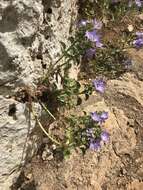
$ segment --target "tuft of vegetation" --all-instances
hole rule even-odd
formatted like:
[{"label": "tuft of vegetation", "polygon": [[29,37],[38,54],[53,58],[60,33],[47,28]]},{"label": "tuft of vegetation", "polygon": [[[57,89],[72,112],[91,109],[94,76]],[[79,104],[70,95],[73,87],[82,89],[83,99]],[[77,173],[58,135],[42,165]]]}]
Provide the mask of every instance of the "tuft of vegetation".
[{"label": "tuft of vegetation", "polygon": [[[18,96],[21,97],[21,101],[29,102],[29,109],[35,118],[39,126],[44,133],[50,140],[52,144],[56,144],[56,150],[62,153],[63,157],[69,155],[72,149],[79,148],[84,152],[89,148],[95,151],[100,150],[102,142],[105,143],[109,141],[109,136],[108,132],[104,130],[104,123],[107,118],[108,120],[108,113],[104,111],[100,112],[86,113],[82,116],[73,115],[65,116],[66,111],[72,111],[84,101],[87,100],[92,93],[96,91],[98,93],[103,94],[106,86],[105,80],[118,77],[125,72],[130,70],[132,62],[126,51],[130,47],[134,46],[137,48],[143,47],[143,36],[142,32],[138,32],[138,34],[134,35],[134,27],[137,28],[136,25],[131,26],[130,18],[142,10],[142,6],[138,5],[133,0],[130,7],[126,1],[115,0],[117,1],[101,0],[80,0],[80,11],[79,9],[80,18],[77,24],[75,35],[69,38],[69,48],[65,43],[61,42],[62,54],[60,58],[56,62],[51,64],[47,70],[47,74],[43,76],[34,92],[28,89],[22,89],[18,92]],[[54,121],[59,122],[59,128],[62,132],[62,139],[57,135],[53,134],[43,126],[38,116],[34,111],[33,106],[33,102],[38,102],[48,115],[47,120],[51,118],[50,123]],[[80,69],[78,80],[73,79],[69,77],[69,72],[72,66],[78,66]],[[60,76],[61,82],[61,86],[59,89],[58,80]],[[61,116],[63,119],[63,128],[60,124]],[[136,23],[134,18],[132,24]]]}]

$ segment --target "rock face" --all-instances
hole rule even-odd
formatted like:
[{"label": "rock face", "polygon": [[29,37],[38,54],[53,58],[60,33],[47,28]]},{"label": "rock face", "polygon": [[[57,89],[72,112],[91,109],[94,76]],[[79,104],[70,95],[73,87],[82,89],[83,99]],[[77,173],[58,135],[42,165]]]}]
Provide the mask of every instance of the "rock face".
[{"label": "rock face", "polygon": [[34,37],[38,30],[38,26],[42,23],[42,17],[41,13],[43,9],[42,5],[34,1],[1,1],[0,4],[1,11],[0,16],[0,84],[3,84],[7,82],[16,81],[14,84],[17,82],[25,83],[31,82],[33,78],[37,78],[36,72],[40,71],[40,64],[37,62],[33,63],[30,55],[29,48],[30,47]]},{"label": "rock face", "polygon": [[[11,98],[7,98],[8,96],[12,96],[17,87],[27,86],[33,86],[43,74],[45,71],[46,66],[55,61],[59,58],[61,51],[60,41],[64,41],[67,45],[67,39],[71,34],[72,25],[77,16],[76,0],[11,0],[1,0],[0,3],[0,96],[0,131],[1,141],[0,152],[1,150],[0,159],[0,190],[9,190],[13,180],[17,175],[14,169],[16,165],[20,163],[22,157],[24,145],[29,128],[27,118],[25,114],[26,110],[25,105],[17,102]],[[9,113],[12,106],[16,106],[16,110],[13,109],[14,113]],[[35,148],[31,147],[30,157]],[[32,122],[31,131],[34,127],[35,122]],[[27,143],[30,143],[29,139]]]},{"label": "rock face", "polygon": [[0,152],[1,150],[0,159],[0,189],[9,189],[10,185],[14,182],[12,180],[19,172],[18,167],[22,164],[23,164],[27,155],[26,154],[27,149],[29,153],[27,159],[32,157],[33,152],[36,148],[36,143],[31,143],[29,140],[28,142],[29,136],[35,125],[35,121],[29,118],[28,111],[28,109],[26,113],[25,105],[17,102],[12,99],[6,99],[1,96],[0,97],[0,133],[1,143]]},{"label": "rock face", "polygon": [[109,80],[107,86],[105,94],[102,96],[95,94],[74,112],[78,115],[81,110],[88,112],[97,111],[109,111],[109,118],[104,126],[110,134],[110,143],[103,146],[100,152],[93,152],[88,150],[84,156],[78,151],[73,152],[69,159],[59,162],[55,161],[54,159],[49,161],[43,161],[40,159],[34,158],[32,165],[32,172],[36,186],[36,189],[41,190],[62,190],[66,189],[71,190],[76,189],[83,190],[116,190],[114,189],[123,190],[143,189],[143,185],[141,181],[143,180],[143,104],[143,82],[138,75],[137,69],[142,62],[142,59],[139,59],[138,53],[140,54],[140,58],[143,57],[143,52],[132,51],[131,55],[135,61],[133,64],[133,72],[125,74],[118,79],[114,80]]}]

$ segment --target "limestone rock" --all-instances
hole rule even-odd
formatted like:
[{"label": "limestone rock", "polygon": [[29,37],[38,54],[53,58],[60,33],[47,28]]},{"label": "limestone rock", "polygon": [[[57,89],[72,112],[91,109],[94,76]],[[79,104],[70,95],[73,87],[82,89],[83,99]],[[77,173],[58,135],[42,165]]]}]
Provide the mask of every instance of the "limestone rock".
[{"label": "limestone rock", "polygon": [[[28,127],[27,117],[25,116],[24,105],[11,99],[6,99],[7,96],[12,95],[18,87],[28,86],[32,86],[36,84],[38,80],[46,71],[45,69],[47,65],[52,64],[61,56],[61,46],[60,41],[64,42],[68,45],[68,38],[71,34],[72,26],[76,19],[77,15],[77,0],[11,0],[1,0],[0,3],[0,96],[0,128],[1,132],[0,134],[1,138],[0,171],[0,189],[4,190],[8,190],[12,184],[13,178],[18,176],[15,170],[12,174],[11,171],[15,165],[19,164],[21,160],[24,145],[27,133]],[[9,111],[9,106],[15,104],[16,106],[16,113],[14,117],[8,115]],[[30,157],[35,149],[35,147],[27,146],[26,149],[27,154],[25,155]],[[35,122],[32,122],[32,130],[34,127]],[[32,142],[28,140],[28,145]],[[31,149],[27,148],[31,147]]]},{"label": "limestone rock", "polygon": [[29,150],[29,154],[28,156],[30,159],[33,154],[33,151],[36,150],[36,143],[31,144],[29,140],[29,136],[35,125],[35,121],[33,119],[29,120],[28,110],[26,108],[25,104],[19,103],[12,99],[7,99],[0,96],[0,137],[1,141],[0,146],[0,153],[1,151],[0,158],[0,189],[3,190],[3,189],[7,190],[12,183],[13,178],[17,176],[18,172],[17,171],[18,167],[25,162],[25,158],[27,149]]}]

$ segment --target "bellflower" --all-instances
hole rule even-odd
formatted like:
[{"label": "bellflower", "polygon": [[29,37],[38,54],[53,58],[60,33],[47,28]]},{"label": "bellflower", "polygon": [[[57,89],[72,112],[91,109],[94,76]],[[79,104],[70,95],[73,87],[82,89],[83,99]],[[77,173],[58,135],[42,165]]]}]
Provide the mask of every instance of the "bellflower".
[{"label": "bellflower", "polygon": [[96,42],[96,47],[100,48],[103,47],[103,44],[99,41]]},{"label": "bellflower", "polygon": [[92,42],[99,42],[99,36],[96,31],[95,29],[91,31],[86,31],[85,36]]},{"label": "bellflower", "polygon": [[96,112],[92,112],[91,114],[91,118],[95,121],[100,123],[101,124],[106,121],[104,120],[107,120],[108,118],[108,112],[102,112],[101,114]]},{"label": "bellflower", "polygon": [[102,121],[104,121],[108,119],[108,112],[104,112],[106,111],[102,112],[100,118],[101,116]]},{"label": "bellflower", "polygon": [[101,148],[100,141],[101,140],[91,140],[89,146],[90,149],[94,151],[96,151],[100,149]]},{"label": "bellflower", "polygon": [[140,39],[137,39],[133,41],[133,45],[138,49],[142,47],[143,47],[143,38],[138,38]]},{"label": "bellflower", "polygon": [[142,38],[143,36],[143,32],[136,32],[136,35],[138,38]]},{"label": "bellflower", "polygon": [[99,114],[96,112],[92,112],[91,114],[91,118],[95,121],[97,122],[101,122],[100,114]]},{"label": "bellflower", "polygon": [[139,7],[143,6],[142,5],[142,1],[140,0],[135,0],[135,4]]},{"label": "bellflower", "polygon": [[101,93],[104,93],[105,89],[105,83],[101,78],[100,80],[96,79],[93,81],[94,86],[96,90],[97,91]]},{"label": "bellflower", "polygon": [[108,142],[109,140],[109,133],[105,131],[104,130],[101,134],[101,140],[104,142]]},{"label": "bellflower", "polygon": [[137,36],[136,40],[133,41],[133,45],[138,49],[142,47],[143,47],[143,32],[136,32],[136,36]]}]

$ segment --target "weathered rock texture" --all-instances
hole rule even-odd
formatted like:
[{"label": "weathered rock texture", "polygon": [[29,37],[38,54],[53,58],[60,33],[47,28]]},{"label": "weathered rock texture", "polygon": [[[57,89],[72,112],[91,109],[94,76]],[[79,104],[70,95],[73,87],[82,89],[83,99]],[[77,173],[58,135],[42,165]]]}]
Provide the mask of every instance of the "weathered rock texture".
[{"label": "weathered rock texture", "polygon": [[[25,105],[17,102],[11,98],[8,98],[9,94],[11,96],[17,87],[26,86],[33,86],[43,74],[45,72],[44,68],[51,63],[54,63],[59,57],[61,52],[60,41],[64,41],[67,45],[67,39],[71,34],[72,25],[77,16],[76,0],[1,0],[0,3],[0,96],[0,135],[1,139],[0,148],[0,190],[6,190],[10,189],[10,186],[14,177],[17,176],[16,172],[12,172],[15,166],[20,163],[26,138],[29,128],[27,119]],[[16,113],[9,115],[9,109],[12,104],[16,104]],[[32,124],[32,129],[34,126],[34,121]],[[30,143],[29,139],[27,143]]]},{"label": "weathered rock texture", "polygon": [[[25,105],[17,102],[12,99],[6,99],[1,96],[0,97],[0,103],[1,101],[0,108],[0,136],[1,140],[0,147],[1,154],[0,155],[0,189],[9,189],[9,188],[13,182],[13,178],[17,175],[18,175],[19,171],[18,169],[21,164],[24,164],[24,160],[27,155],[27,160],[33,155],[33,151],[36,150],[36,141],[35,143],[28,141],[29,137],[29,135],[33,129],[35,125],[35,121],[31,119],[29,115],[28,110],[25,109]],[[28,150],[28,156],[26,153]]]}]

